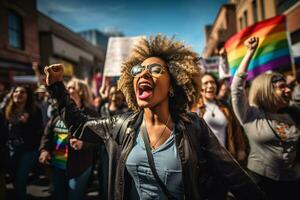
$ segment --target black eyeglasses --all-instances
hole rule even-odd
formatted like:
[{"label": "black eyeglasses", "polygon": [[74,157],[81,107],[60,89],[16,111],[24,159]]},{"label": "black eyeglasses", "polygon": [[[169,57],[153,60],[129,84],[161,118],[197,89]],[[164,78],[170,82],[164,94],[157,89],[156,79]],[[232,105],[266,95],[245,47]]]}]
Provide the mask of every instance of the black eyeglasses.
[{"label": "black eyeglasses", "polygon": [[160,64],[156,63],[153,63],[155,64],[151,64],[146,66],[138,65],[136,65],[131,68],[131,75],[134,77],[138,76],[140,74],[145,70],[146,70],[152,75],[150,76],[156,77],[161,75],[165,70]]},{"label": "black eyeglasses", "polygon": [[273,87],[276,88],[278,88],[280,90],[285,90],[285,89],[290,87],[283,81],[279,81],[275,83],[273,83]]}]

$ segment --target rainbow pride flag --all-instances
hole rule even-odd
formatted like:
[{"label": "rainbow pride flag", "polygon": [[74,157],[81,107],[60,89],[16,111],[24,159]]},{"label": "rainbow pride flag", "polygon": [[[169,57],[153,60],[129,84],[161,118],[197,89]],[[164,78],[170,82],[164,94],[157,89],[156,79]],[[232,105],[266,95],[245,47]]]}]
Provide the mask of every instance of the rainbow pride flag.
[{"label": "rainbow pride flag", "polygon": [[242,30],[230,38],[225,44],[225,48],[227,52],[227,58],[231,74],[232,76],[236,72],[237,68],[245,54],[247,49],[243,44],[245,40],[252,36],[259,37],[259,45],[257,50],[255,54],[249,64],[248,71],[248,79],[253,79],[257,75],[265,71],[277,69],[291,66],[291,59],[288,40],[287,34],[286,23],[286,18],[283,14],[257,23]]}]

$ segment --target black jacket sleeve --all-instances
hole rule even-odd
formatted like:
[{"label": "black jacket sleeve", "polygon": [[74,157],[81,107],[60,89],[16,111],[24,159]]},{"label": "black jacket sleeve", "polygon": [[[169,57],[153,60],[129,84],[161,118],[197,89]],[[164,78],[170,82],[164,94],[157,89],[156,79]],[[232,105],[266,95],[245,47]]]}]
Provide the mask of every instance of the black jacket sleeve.
[{"label": "black jacket sleeve", "polygon": [[64,84],[61,82],[56,82],[48,87],[49,92],[53,98],[57,99],[58,105],[58,110],[61,117],[65,123],[68,129],[72,136],[82,140],[86,142],[96,143],[103,142],[107,141],[111,136],[111,131],[113,127],[116,120],[114,117],[110,118],[95,118],[88,115],[84,114],[84,112],[77,108],[74,102],[70,98],[68,93],[65,88]]},{"label": "black jacket sleeve", "polygon": [[55,118],[55,116],[51,118],[48,122],[44,130],[43,136],[42,136],[40,145],[39,149],[40,153],[43,149],[44,150],[51,152],[52,150],[53,144],[54,146],[53,141],[53,128],[52,126],[54,122],[57,117],[57,115]]},{"label": "black jacket sleeve", "polygon": [[211,173],[224,183],[237,199],[246,200],[250,200],[255,199],[257,200],[262,199],[266,199],[265,195],[260,189],[254,182],[247,173],[230,154],[219,142],[215,135],[212,132],[202,118],[200,120],[200,127],[201,136],[200,141],[202,150],[206,156],[209,165],[211,169]]}]

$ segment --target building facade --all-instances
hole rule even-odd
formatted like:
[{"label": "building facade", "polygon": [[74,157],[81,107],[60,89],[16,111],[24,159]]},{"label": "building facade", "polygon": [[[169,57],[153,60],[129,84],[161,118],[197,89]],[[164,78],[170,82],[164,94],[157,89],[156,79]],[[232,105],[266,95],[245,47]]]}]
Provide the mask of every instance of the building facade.
[{"label": "building facade", "polygon": [[40,38],[41,60],[41,64],[43,66],[55,63],[63,63],[65,66],[65,75],[68,77],[75,76],[82,79],[86,79],[90,82],[92,79],[93,73],[96,71],[102,70],[104,63],[104,51],[84,39],[78,34],[74,32],[50,18],[42,13],[38,13],[39,36]]},{"label": "building facade", "polygon": [[12,0],[1,0],[0,3],[0,73],[0,82],[8,87],[15,82],[15,77],[21,75],[32,75],[33,73],[31,62],[40,62],[39,38],[38,29],[37,15],[36,0],[28,0],[24,1]]},{"label": "building facade", "polygon": [[[215,22],[211,26],[210,32],[205,34],[208,36],[206,41],[206,45],[203,51],[203,57],[205,58],[210,57],[215,55],[219,45],[224,44],[231,36],[245,28],[252,25],[257,22],[274,17],[274,16],[283,14],[286,15],[287,21],[287,28],[289,33],[291,45],[291,51],[294,58],[295,63],[294,68],[300,68],[300,25],[299,21],[300,17],[300,0],[229,0],[230,5],[235,5],[235,9],[234,14],[232,14],[230,19],[225,17],[223,13],[229,9],[224,6],[229,4],[226,4],[221,7],[216,17]],[[220,21],[224,21],[223,24],[227,20],[232,20],[236,21],[226,28],[229,30],[219,31],[223,29],[222,28]],[[205,31],[209,30],[206,25]],[[223,35],[219,33],[220,31]]]},{"label": "building facade", "polygon": [[246,27],[251,25],[259,21],[271,18],[275,16],[284,14],[287,19],[287,29],[289,33],[290,41],[291,52],[294,59],[294,68],[300,68],[300,25],[299,21],[300,17],[300,0],[231,0],[231,2],[236,4],[236,10],[237,30],[239,31]]},{"label": "building facade", "polygon": [[105,51],[107,47],[108,39],[109,37],[104,34],[96,29],[92,29],[88,30],[79,32],[77,33],[86,40],[93,44],[93,45],[97,46],[103,50]]},{"label": "building facade", "polygon": [[97,46],[101,49],[105,51],[106,51],[108,43],[109,37],[120,37],[124,36],[123,33],[119,32],[102,32],[96,29],[89,29],[91,30],[87,30],[78,32],[78,34],[86,40],[93,44],[93,45]]},{"label": "building facade", "polygon": [[217,55],[219,50],[230,37],[237,32],[236,27],[236,17],[235,4],[225,4],[220,8],[213,25],[209,25],[205,27],[206,43],[206,45],[202,55],[205,58],[211,57]]}]

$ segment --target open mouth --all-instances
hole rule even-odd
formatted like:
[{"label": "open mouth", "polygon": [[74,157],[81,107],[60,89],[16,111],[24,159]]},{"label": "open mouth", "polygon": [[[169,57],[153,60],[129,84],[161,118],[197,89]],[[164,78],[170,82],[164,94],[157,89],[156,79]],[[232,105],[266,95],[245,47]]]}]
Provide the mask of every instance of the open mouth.
[{"label": "open mouth", "polygon": [[209,94],[213,95],[214,93],[214,91],[212,90],[207,90],[206,93]]},{"label": "open mouth", "polygon": [[144,82],[139,82],[138,85],[137,90],[138,98],[142,100],[144,100],[150,97],[151,95],[152,97],[153,91],[153,86],[150,82],[142,81]]}]

